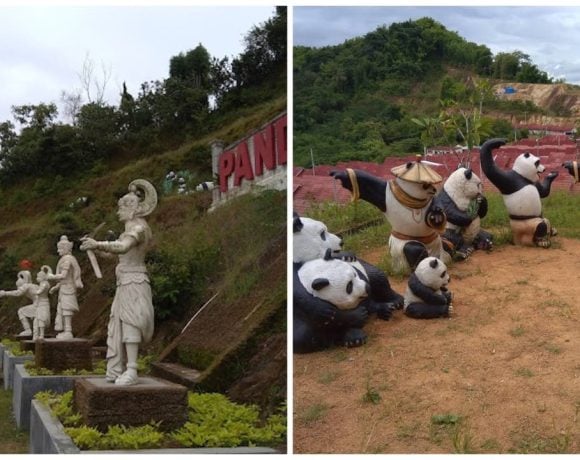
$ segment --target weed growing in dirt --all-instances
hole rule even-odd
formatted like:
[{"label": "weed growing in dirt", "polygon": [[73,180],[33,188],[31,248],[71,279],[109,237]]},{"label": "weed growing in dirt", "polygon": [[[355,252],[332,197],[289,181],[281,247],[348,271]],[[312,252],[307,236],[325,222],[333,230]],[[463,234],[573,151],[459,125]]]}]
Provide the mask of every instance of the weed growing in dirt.
[{"label": "weed growing in dirt", "polygon": [[363,395],[362,400],[366,403],[379,404],[382,398],[380,394],[376,389],[372,387],[367,382],[367,386],[366,391]]},{"label": "weed growing in dirt", "polygon": [[515,447],[508,450],[509,453],[518,454],[557,454],[570,453],[570,434],[567,432],[561,432],[554,436],[548,437],[537,435],[530,435],[523,438],[518,441]]},{"label": "weed growing in dirt", "polygon": [[450,439],[455,453],[473,453],[473,437],[470,429],[463,416],[451,413],[434,415],[431,417],[430,434],[429,438],[433,442],[438,445],[442,444],[445,438]]},{"label": "weed growing in dirt", "polygon": [[556,345],[548,343],[544,344],[543,345],[545,350],[553,354],[560,354],[562,350],[561,349],[561,348]]},{"label": "weed growing in dirt", "polygon": [[305,424],[311,424],[316,422],[322,419],[326,414],[329,408],[328,404],[321,403],[317,403],[305,409],[301,416],[299,417],[301,421]]},{"label": "weed growing in dirt", "polygon": [[525,334],[525,330],[523,326],[519,325],[517,327],[513,329],[509,332],[512,337],[519,337]]},{"label": "weed growing in dirt", "polygon": [[530,369],[526,368],[522,367],[524,368],[518,368],[515,373],[516,375],[521,377],[530,378],[534,376],[535,374]]},{"label": "weed growing in dirt", "polygon": [[501,447],[498,441],[494,439],[486,439],[480,446],[481,449],[488,452],[501,453]]},{"label": "weed growing in dirt", "polygon": [[330,371],[326,372],[325,372],[319,377],[318,382],[322,384],[329,384],[336,380],[339,375],[341,375],[337,372]]}]

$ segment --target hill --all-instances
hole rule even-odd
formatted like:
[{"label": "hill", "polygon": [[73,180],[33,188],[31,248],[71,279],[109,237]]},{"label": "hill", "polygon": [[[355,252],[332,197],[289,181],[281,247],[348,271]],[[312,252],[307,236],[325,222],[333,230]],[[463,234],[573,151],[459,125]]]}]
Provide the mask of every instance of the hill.
[{"label": "hill", "polygon": [[[514,137],[514,124],[519,127],[519,121],[539,119],[569,120],[574,114],[578,88],[571,85],[553,84],[547,75],[530,61],[529,57],[518,51],[493,55],[487,46],[469,42],[429,17],[417,20],[391,24],[336,46],[319,48],[299,47],[294,48],[294,100],[295,122],[294,157],[296,167],[326,164],[349,160],[382,161],[387,157],[423,152],[424,147],[436,145],[475,145],[491,137]],[[523,89],[514,97],[497,97],[504,86],[517,86]],[[550,89],[548,98],[529,96],[525,88],[537,88],[534,93],[538,93],[540,87]],[[526,137],[528,132],[523,125],[517,134],[518,138]],[[466,132],[466,124],[476,135]]]}]

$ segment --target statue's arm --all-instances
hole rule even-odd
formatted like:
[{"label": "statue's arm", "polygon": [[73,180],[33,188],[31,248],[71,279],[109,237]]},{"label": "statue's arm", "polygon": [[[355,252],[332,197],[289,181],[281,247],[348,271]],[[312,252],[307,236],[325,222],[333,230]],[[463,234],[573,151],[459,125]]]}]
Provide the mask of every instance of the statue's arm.
[{"label": "statue's arm", "polygon": [[134,247],[138,244],[138,236],[131,234],[125,234],[125,236],[115,241],[97,241],[91,238],[84,238],[80,247],[81,250],[97,250],[104,253],[117,254],[124,254]]}]

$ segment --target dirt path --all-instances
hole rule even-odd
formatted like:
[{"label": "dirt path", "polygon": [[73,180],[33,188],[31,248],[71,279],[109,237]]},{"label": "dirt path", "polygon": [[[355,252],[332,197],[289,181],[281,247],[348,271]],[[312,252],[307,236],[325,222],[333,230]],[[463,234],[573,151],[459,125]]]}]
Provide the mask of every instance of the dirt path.
[{"label": "dirt path", "polygon": [[[294,355],[294,453],[444,453],[448,452],[529,453],[580,452],[580,281],[580,241],[558,238],[556,247],[549,250],[504,246],[488,254],[479,252],[466,262],[455,264],[450,271],[455,313],[451,319],[413,320],[397,312],[389,323],[374,319],[365,327],[370,339],[366,346],[355,349],[338,349],[307,355]],[[392,285],[399,292],[404,293],[406,280],[391,279]],[[378,252],[360,256],[375,263],[380,256]]]}]

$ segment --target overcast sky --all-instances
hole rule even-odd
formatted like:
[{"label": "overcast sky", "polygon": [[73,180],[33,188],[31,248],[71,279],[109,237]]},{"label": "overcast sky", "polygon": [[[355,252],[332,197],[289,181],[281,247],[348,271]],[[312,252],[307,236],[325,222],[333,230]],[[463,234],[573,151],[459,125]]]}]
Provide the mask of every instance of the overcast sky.
[{"label": "overcast sky", "polygon": [[12,120],[11,106],[55,102],[61,114],[60,97],[62,90],[69,92],[81,87],[78,75],[81,71],[87,54],[95,65],[95,77],[101,76],[102,62],[111,74],[107,95],[108,102],[117,106],[122,83],[126,82],[129,92],[137,97],[141,83],[152,80],[161,80],[168,77],[170,57],[194,48],[201,42],[214,57],[234,56],[243,51],[243,38],[253,25],[259,25],[274,15],[274,6],[213,7],[207,6],[102,6],[59,6],[37,7],[0,6],[0,122]]},{"label": "overcast sky", "polygon": [[394,7],[294,7],[294,45],[301,45],[318,47],[341,44],[347,39],[364,35],[380,26],[428,16],[443,24],[449,30],[454,31],[467,40],[479,44],[484,44],[494,53],[519,50],[529,55],[534,63],[542,70],[557,78],[562,77],[569,83],[580,84],[580,7],[566,7],[523,6],[507,7],[488,6],[476,7],[444,6],[426,6]]}]

